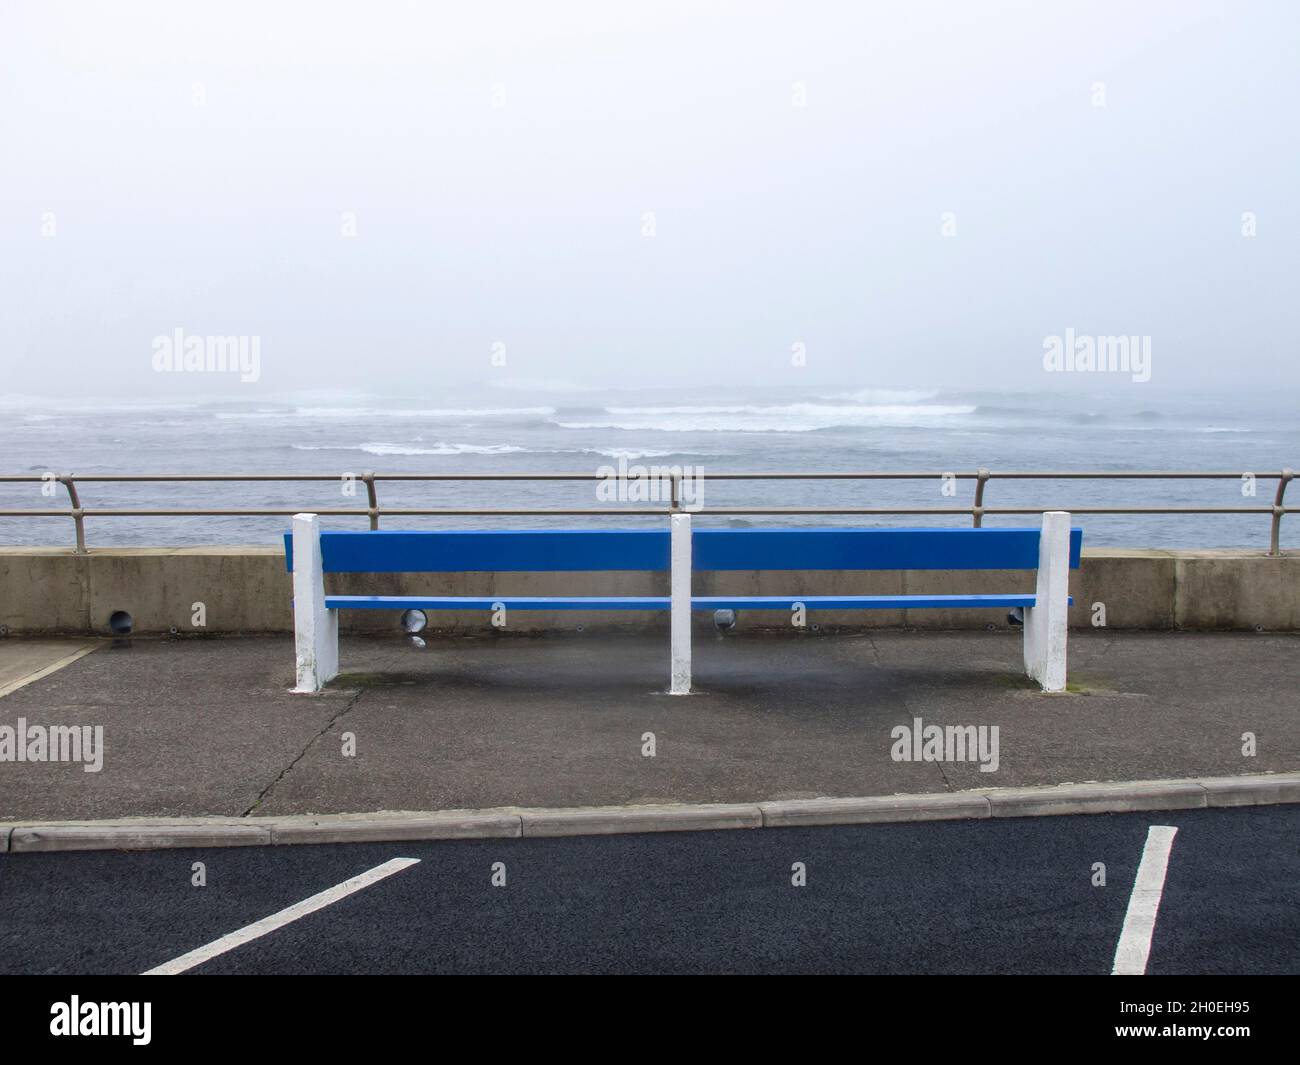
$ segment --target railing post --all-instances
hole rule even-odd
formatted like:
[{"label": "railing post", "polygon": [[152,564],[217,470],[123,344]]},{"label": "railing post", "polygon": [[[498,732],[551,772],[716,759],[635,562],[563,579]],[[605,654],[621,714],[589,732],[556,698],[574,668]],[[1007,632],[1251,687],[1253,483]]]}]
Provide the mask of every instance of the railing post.
[{"label": "railing post", "polygon": [[1272,510],[1270,545],[1269,555],[1280,556],[1280,525],[1284,511],[1283,504],[1287,484],[1294,478],[1294,470],[1285,467],[1281,472]]},{"label": "railing post", "polygon": [[373,471],[363,471],[362,479],[366,486],[368,495],[368,504],[369,526],[371,530],[377,530],[379,526],[379,517],[377,503],[377,493],[375,481],[375,475]]},{"label": "railing post", "polygon": [[76,541],[75,554],[87,554],[84,524],[84,510],[81,506],[74,479],[72,474],[64,474],[59,477],[59,481],[64,485],[69,495],[75,529]]},{"label": "railing post", "polygon": [[983,510],[983,502],[985,485],[990,476],[989,470],[981,467],[977,472],[977,481],[974,502],[972,509],[973,519],[973,527],[978,528],[982,526]]},{"label": "railing post", "polygon": [[311,693],[320,691],[326,683],[338,675],[338,610],[327,609],[319,522],[316,514],[301,513],[294,516],[292,527],[293,571],[293,601],[296,660],[296,685],[293,692]]},{"label": "railing post", "polygon": [[1070,558],[1070,513],[1061,511],[1043,513],[1039,547],[1039,556],[1034,606],[1024,610],[1024,662],[1026,674],[1038,681],[1044,692],[1060,692],[1066,689],[1066,654],[1068,631],[1068,585]]},{"label": "railing post", "polygon": [[692,568],[692,540],[691,517],[690,513],[675,513],[670,516],[670,644],[671,668],[669,694],[684,695],[690,694],[692,675],[691,620]]}]

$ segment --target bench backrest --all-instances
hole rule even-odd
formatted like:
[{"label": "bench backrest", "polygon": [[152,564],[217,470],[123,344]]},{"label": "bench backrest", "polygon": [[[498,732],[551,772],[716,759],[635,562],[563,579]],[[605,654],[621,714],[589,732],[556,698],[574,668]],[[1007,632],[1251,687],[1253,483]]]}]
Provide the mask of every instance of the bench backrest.
[{"label": "bench backrest", "polygon": [[[693,570],[1032,570],[1038,567],[1040,529],[1036,528],[836,528],[694,529],[692,549]],[[531,572],[639,570],[668,571],[671,534],[663,529],[545,530],[324,531],[320,534],[324,572],[458,572],[481,571]],[[1079,567],[1082,529],[1070,530],[1070,567]],[[292,533],[285,533],[286,567],[293,569]]]}]

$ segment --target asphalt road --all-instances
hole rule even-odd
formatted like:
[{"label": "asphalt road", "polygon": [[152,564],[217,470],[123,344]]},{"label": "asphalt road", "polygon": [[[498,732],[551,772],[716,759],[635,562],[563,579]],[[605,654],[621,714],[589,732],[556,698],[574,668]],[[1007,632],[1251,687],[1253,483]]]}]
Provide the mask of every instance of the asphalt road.
[{"label": "asphalt road", "polygon": [[[1147,967],[1149,974],[1300,973],[1300,806],[1123,815],[550,839],[488,840],[123,853],[13,854],[0,857],[0,973],[137,973],[159,965],[399,856],[420,862],[194,968],[195,973],[1109,973],[1150,825],[1177,825]],[[191,886],[195,861],[206,866],[206,887]],[[1094,862],[1106,864],[1106,887],[1093,886]],[[806,866],[807,886],[791,885],[795,862]],[[493,863],[505,863],[505,886],[492,886]]]}]

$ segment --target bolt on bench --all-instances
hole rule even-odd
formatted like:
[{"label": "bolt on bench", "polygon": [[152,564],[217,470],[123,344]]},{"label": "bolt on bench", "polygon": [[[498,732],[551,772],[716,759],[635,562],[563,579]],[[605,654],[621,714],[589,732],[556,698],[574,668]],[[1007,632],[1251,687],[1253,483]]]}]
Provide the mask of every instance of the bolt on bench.
[{"label": "bolt on bench", "polygon": [[[298,692],[317,692],[338,673],[338,611],[352,609],[514,610],[646,610],[670,612],[670,693],[688,694],[691,686],[690,611],[823,609],[1018,608],[1024,611],[1024,670],[1047,691],[1065,690],[1069,568],[1078,568],[1083,530],[1070,528],[1069,513],[1044,512],[1041,528],[958,528],[866,529],[860,528],[692,529],[690,513],[671,514],[670,529],[444,531],[321,531],[316,514],[295,515],[292,532],[285,534],[286,562],[293,579]],[[691,573],[713,570],[1037,570],[1034,593],[925,595],[691,596]],[[330,595],[324,589],[325,573],[456,572],[593,572],[618,570],[670,572],[670,596],[482,597]]]}]

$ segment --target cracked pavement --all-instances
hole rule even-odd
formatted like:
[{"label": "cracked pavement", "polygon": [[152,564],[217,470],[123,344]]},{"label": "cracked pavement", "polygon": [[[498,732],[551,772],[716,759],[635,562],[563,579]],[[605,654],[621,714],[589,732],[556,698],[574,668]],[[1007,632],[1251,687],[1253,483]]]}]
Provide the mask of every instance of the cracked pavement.
[{"label": "cracked pavement", "polygon": [[[1294,684],[1297,634],[1071,633],[1069,695],[1043,696],[1020,672],[1021,640],[1016,631],[913,632],[882,630],[852,635],[696,635],[696,695],[674,698],[662,694],[669,662],[667,637],[606,635],[431,637],[421,650],[402,637],[344,637],[340,683],[318,696],[292,695],[293,647],[287,636],[132,641],[103,648],[0,699],[0,723],[103,724],[105,767],[97,774],[69,764],[0,763],[0,821],[219,815],[228,817],[371,811],[731,801],[927,792],[1058,783],[1300,770],[1300,693]],[[981,774],[977,763],[896,762],[890,759],[891,729],[919,717],[926,724],[1000,727],[999,771]],[[1246,731],[1256,735],[1257,755],[1241,753]],[[656,756],[642,756],[643,736],[654,732]],[[343,755],[344,732],[355,737],[356,756]]]}]

